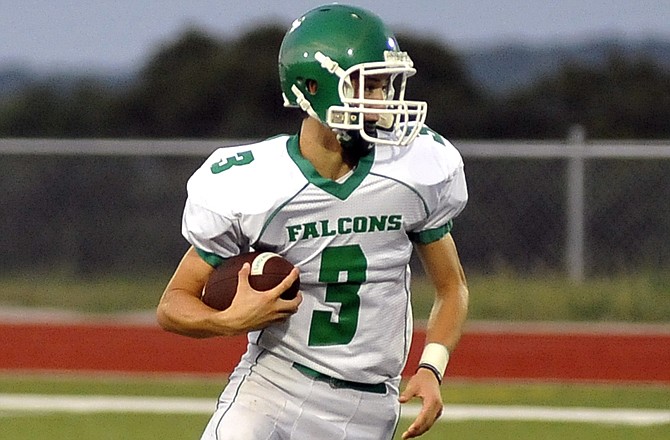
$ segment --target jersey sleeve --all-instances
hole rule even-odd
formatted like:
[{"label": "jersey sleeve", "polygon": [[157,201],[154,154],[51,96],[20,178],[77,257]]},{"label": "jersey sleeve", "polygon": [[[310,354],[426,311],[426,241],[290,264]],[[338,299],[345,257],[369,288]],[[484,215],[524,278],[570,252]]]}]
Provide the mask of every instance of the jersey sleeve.
[{"label": "jersey sleeve", "polygon": [[243,252],[243,240],[240,233],[237,220],[231,215],[226,215],[213,211],[189,198],[186,203],[182,219],[182,234],[185,238],[197,251],[200,256],[209,264],[214,267],[218,266],[223,260]]},{"label": "jersey sleeve", "polygon": [[459,152],[452,144],[440,137],[438,141],[431,139],[425,142],[423,153],[427,156],[428,162],[433,169],[432,173],[440,178],[435,178],[421,189],[428,204],[428,213],[424,222],[408,234],[413,242],[426,244],[438,240],[450,232],[453,225],[453,219],[461,213],[467,203],[468,194],[463,161]]},{"label": "jersey sleeve", "polygon": [[210,156],[196,172],[192,175],[187,184],[187,198],[182,217],[182,236],[197,250],[199,255],[209,264],[216,267],[225,259],[238,254],[246,250],[247,240],[240,231],[239,220],[232,207],[235,201],[230,200],[231,188],[235,188],[235,182],[226,176],[214,175],[211,170],[213,164],[219,163],[221,155],[229,155],[230,152],[222,152],[217,151]]},{"label": "jersey sleeve", "polygon": [[225,259],[251,250],[252,244],[258,237],[268,215],[289,196],[304,185],[304,178],[287,154],[288,135],[280,135],[257,143],[221,148],[215,151],[190,178],[187,185],[187,198],[182,218],[182,233],[188,242],[195,247],[201,257],[215,268]]}]

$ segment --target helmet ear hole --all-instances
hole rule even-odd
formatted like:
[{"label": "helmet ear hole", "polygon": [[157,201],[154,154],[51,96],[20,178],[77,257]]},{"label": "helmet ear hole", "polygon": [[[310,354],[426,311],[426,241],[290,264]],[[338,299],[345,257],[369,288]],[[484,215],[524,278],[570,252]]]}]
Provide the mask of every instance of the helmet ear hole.
[{"label": "helmet ear hole", "polygon": [[315,80],[311,79],[307,79],[305,82],[306,88],[308,92],[312,95],[316,95],[316,94],[318,90],[318,82]]}]

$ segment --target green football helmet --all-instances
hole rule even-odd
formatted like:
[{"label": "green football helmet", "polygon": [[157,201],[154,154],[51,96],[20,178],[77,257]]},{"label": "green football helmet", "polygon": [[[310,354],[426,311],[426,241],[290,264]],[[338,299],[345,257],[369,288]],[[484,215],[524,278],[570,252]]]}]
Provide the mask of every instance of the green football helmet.
[{"label": "green football helmet", "polygon": [[[424,125],[427,108],[426,102],[405,100],[406,79],[416,73],[413,63],[407,53],[400,51],[396,38],[378,16],[362,8],[337,4],[318,7],[309,11],[295,21],[284,37],[279,54],[279,74],[285,106],[299,108],[336,131],[341,142],[345,142],[353,137],[370,144],[407,145],[414,139]],[[387,75],[390,81],[383,99],[364,99],[365,77]],[[379,117],[372,127],[365,120],[365,114],[374,114]],[[315,81],[317,85],[315,93],[311,93],[308,87],[310,81]],[[360,90],[353,90],[356,83]]]}]

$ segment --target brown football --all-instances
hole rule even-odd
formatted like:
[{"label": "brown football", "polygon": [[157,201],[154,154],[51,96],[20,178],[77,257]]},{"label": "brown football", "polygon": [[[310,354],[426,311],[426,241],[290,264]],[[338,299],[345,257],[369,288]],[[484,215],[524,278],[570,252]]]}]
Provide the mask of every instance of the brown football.
[{"label": "brown football", "polygon": [[[214,270],[203,289],[202,301],[209,306],[218,310],[224,310],[230,306],[237,290],[238,273],[245,262],[249,262],[251,266],[249,281],[251,287],[256,290],[263,291],[269,290],[277,286],[293,269],[294,265],[280,255],[270,252],[250,252],[226,259],[223,263]],[[284,299],[294,299],[300,287],[300,282],[298,278],[288,290],[280,296]]]}]

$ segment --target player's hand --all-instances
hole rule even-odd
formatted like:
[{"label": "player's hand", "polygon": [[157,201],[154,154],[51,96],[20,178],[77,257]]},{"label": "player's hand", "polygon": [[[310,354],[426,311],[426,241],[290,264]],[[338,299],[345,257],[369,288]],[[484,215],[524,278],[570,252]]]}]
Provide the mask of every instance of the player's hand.
[{"label": "player's hand", "polygon": [[402,435],[403,440],[417,437],[427,432],[442,414],[443,404],[441,396],[439,383],[433,373],[427,369],[421,368],[417,372],[410,380],[399,398],[400,403],[406,403],[414,398],[418,398],[422,400],[422,406],[421,411],[406,431]]},{"label": "player's hand", "polygon": [[279,297],[299,278],[299,271],[296,267],[281,283],[274,288],[266,291],[256,291],[249,285],[250,263],[245,263],[238,274],[238,281],[237,292],[229,308],[219,313],[227,319],[228,324],[241,333],[261,329],[272,323],[279,322],[285,320],[296,312],[302,300],[302,295],[299,291],[295,299],[285,300]]}]

